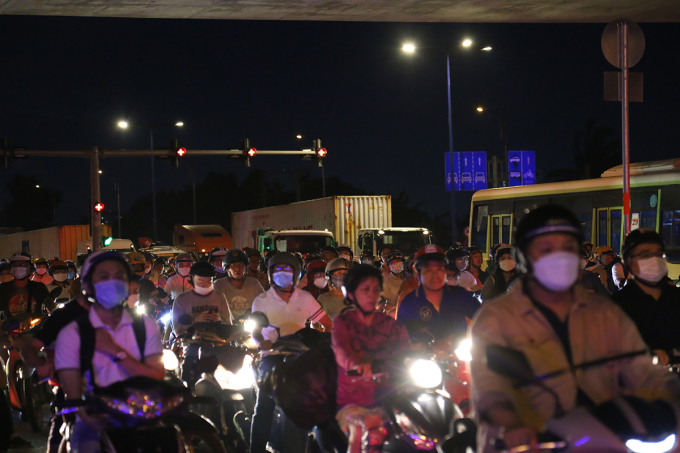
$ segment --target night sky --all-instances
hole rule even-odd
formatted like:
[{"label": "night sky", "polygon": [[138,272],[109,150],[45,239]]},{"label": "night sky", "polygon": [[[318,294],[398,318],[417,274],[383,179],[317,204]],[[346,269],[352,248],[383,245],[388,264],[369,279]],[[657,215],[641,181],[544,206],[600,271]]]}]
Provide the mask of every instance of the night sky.
[{"label": "night sky", "polygon": [[[498,153],[502,150],[496,118],[474,111],[479,103],[506,117],[510,150],[536,150],[539,180],[553,169],[573,166],[574,132],[583,129],[589,118],[620,131],[620,104],[602,101],[603,71],[614,70],[603,57],[599,42],[605,24],[448,24],[162,20],[0,16],[0,136],[31,149],[83,149],[96,145],[109,149],[149,149],[149,131],[133,123],[186,123],[182,131],[170,126],[154,126],[155,147],[167,147],[173,137],[190,151],[175,170],[166,162],[156,162],[158,190],[188,186],[190,165],[201,180],[208,171],[234,172],[241,179],[249,171],[238,161],[223,158],[189,157],[192,149],[235,149],[246,136],[258,149],[299,149],[319,137],[328,150],[325,174],[337,176],[369,192],[396,196],[403,190],[434,217],[449,210],[444,184],[444,153],[448,148],[445,52],[436,48],[456,48],[452,56],[454,150]],[[645,55],[633,70],[644,72],[645,103],[631,105],[631,162],[680,157],[680,83],[679,24],[640,24],[648,42]],[[58,223],[78,223],[89,207],[89,170],[87,161],[75,158],[29,158],[0,169],[0,206],[8,201],[3,187],[13,173],[34,174],[42,184],[62,190],[66,201],[59,207]],[[121,182],[123,211],[140,195],[151,192],[149,157],[102,159],[102,197],[108,208],[114,205],[113,179]],[[253,168],[263,168],[285,183],[291,182],[281,169],[310,168],[312,164],[293,157],[258,156],[252,160]],[[492,52],[459,51],[459,42],[466,37],[493,48]],[[405,40],[429,48],[409,56],[399,50]],[[132,124],[126,132],[116,128],[116,121],[125,118]]]}]

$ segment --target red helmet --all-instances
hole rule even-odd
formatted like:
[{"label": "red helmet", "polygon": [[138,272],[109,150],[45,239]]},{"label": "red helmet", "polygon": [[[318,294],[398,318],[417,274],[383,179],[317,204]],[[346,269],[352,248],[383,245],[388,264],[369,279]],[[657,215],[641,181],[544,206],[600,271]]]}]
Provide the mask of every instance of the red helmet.
[{"label": "red helmet", "polygon": [[417,270],[421,268],[424,264],[431,261],[435,261],[440,262],[446,265],[446,258],[445,251],[440,247],[434,244],[429,244],[422,247],[416,252],[415,257],[415,266]]}]

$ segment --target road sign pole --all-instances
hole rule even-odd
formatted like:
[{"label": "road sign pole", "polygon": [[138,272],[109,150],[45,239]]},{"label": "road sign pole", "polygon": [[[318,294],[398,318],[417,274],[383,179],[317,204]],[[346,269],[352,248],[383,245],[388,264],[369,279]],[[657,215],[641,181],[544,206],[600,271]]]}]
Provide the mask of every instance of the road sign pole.
[{"label": "road sign pole", "polygon": [[93,147],[90,151],[91,190],[91,201],[90,205],[92,222],[92,250],[96,251],[101,249],[101,213],[95,209],[95,204],[101,201],[100,193],[99,162],[99,151],[98,147]]},{"label": "road sign pole", "polygon": [[623,188],[624,235],[627,235],[630,231],[631,204],[630,193],[629,153],[629,114],[628,91],[628,23],[622,20],[618,25],[619,51],[619,61],[621,65],[620,82],[619,86],[621,91],[620,97],[621,101],[622,141]]},{"label": "road sign pole", "polygon": [[453,174],[453,164],[454,160],[453,147],[452,113],[451,86],[450,61],[450,55],[447,53],[447,90],[448,112],[449,142],[449,152],[451,168],[451,188],[450,195],[451,227],[451,243],[455,244],[458,238],[455,196],[455,190]]}]

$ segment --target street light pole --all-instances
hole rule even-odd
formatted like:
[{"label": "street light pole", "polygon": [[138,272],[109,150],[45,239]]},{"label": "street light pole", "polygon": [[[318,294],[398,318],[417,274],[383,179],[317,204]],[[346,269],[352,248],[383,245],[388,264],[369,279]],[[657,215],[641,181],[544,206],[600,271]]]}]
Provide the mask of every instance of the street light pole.
[{"label": "street light pole", "polygon": [[120,203],[120,187],[116,180],[115,182],[114,180],[114,190],[116,190],[117,194],[117,209],[118,229],[119,227],[118,234],[118,238],[122,238],[121,218]]},{"label": "street light pole", "polygon": [[[447,65],[447,91],[448,113],[449,143],[450,170],[453,174],[454,157],[453,144],[452,113],[451,81],[450,68],[450,56],[447,52],[447,57],[446,61]],[[450,195],[451,227],[451,243],[454,244],[457,242],[457,218],[456,214],[455,191],[454,180],[452,175],[451,180]]]}]

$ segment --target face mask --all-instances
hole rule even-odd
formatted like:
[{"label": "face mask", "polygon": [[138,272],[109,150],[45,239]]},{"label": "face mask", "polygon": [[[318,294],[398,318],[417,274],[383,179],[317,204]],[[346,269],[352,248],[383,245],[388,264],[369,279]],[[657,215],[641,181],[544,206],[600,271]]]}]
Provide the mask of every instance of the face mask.
[{"label": "face mask", "polygon": [[213,286],[212,284],[208,287],[202,287],[196,286],[194,289],[194,291],[200,295],[206,295],[213,291]]},{"label": "face mask", "polygon": [[331,279],[332,285],[336,288],[342,288],[344,281],[344,277],[338,276],[333,276]]},{"label": "face mask", "polygon": [[0,283],[4,283],[13,280],[13,279],[12,275],[7,274],[4,274],[0,275]]},{"label": "face mask", "polygon": [[655,284],[661,281],[668,273],[667,263],[665,259],[658,257],[651,257],[649,258],[638,260],[639,271],[637,276],[644,281]]},{"label": "face mask", "polygon": [[275,285],[281,288],[286,288],[290,286],[293,282],[293,276],[294,276],[292,272],[277,272],[273,274],[273,281]]},{"label": "face mask", "polygon": [[340,253],[339,258],[343,258],[349,261],[351,261],[351,258],[349,254],[341,254]]},{"label": "face mask", "polygon": [[45,268],[37,268],[36,271],[39,275],[44,275],[47,271],[47,269]]},{"label": "face mask", "polygon": [[400,262],[392,262],[394,263],[390,263],[389,267],[391,272],[396,275],[401,274],[404,270],[404,263]]},{"label": "face mask", "polygon": [[514,270],[516,265],[516,261],[513,259],[506,259],[499,262],[499,266],[503,271],[508,272]]},{"label": "face mask", "polygon": [[129,308],[132,308],[138,303],[139,299],[139,294],[131,294],[127,299],[127,301],[126,302]]},{"label": "face mask", "polygon": [[534,275],[540,284],[549,290],[555,292],[564,291],[572,287],[576,282],[578,278],[580,257],[574,253],[564,252],[554,252],[542,257],[532,264]]},{"label": "face mask", "polygon": [[67,274],[63,273],[55,273],[53,277],[55,281],[60,282],[64,282],[66,279],[67,281]]},{"label": "face mask", "polygon": [[364,259],[361,261],[362,263],[363,264],[373,265],[374,263],[375,262],[371,259]]},{"label": "face mask", "polygon": [[14,267],[16,268],[11,268],[11,273],[14,278],[18,280],[21,280],[27,278],[29,274],[29,270],[25,268],[21,267]]},{"label": "face mask", "polygon": [[68,274],[67,278],[70,280],[72,280],[74,279],[76,275],[75,271],[69,271]]},{"label": "face mask", "polygon": [[128,283],[117,279],[113,279],[100,282],[94,285],[95,295],[95,300],[107,309],[112,309],[119,305],[126,300],[129,294]]},{"label": "face mask", "polygon": [[177,271],[178,274],[183,277],[187,277],[188,276],[190,272],[190,268],[179,268]]},{"label": "face mask", "polygon": [[319,277],[315,279],[314,279],[313,283],[317,288],[322,289],[326,287],[328,283],[327,279],[324,277]]}]

